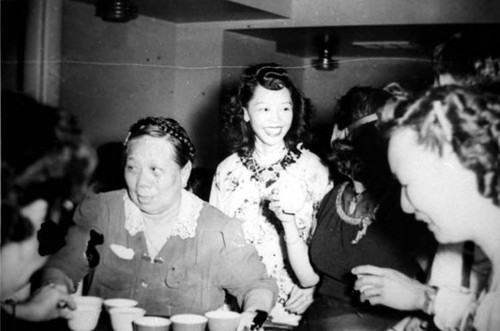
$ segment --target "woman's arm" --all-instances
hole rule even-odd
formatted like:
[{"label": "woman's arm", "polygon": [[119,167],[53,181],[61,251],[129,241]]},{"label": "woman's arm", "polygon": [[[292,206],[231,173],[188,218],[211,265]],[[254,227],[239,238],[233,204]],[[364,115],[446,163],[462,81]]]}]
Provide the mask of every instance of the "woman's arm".
[{"label": "woman's arm", "polygon": [[71,310],[75,309],[76,305],[71,297],[67,292],[53,284],[50,284],[39,289],[30,297],[25,301],[14,303],[2,303],[2,309],[17,319],[35,322],[45,321],[61,317],[66,319],[71,318],[72,315]]},{"label": "woman's arm", "polygon": [[281,211],[279,207],[274,207],[271,202],[270,207],[282,222],[285,234],[284,240],[286,245],[289,260],[293,270],[302,287],[311,287],[316,285],[319,281],[319,277],[315,272],[310,262],[308,251],[308,246],[304,240],[300,236],[295,220],[295,215],[286,214]]},{"label": "woman's arm", "polygon": [[401,310],[420,310],[429,315],[434,316],[434,323],[441,329],[456,328],[467,315],[475,300],[475,295],[469,291],[456,287],[454,288],[445,286],[439,287],[431,286],[423,284],[393,269],[383,268],[367,265],[355,267],[352,272],[358,277],[354,288],[360,292],[361,301],[368,301],[373,305],[379,304]]},{"label": "woman's arm", "polygon": [[[312,267],[309,256],[309,247],[307,243],[308,238],[315,229],[316,219],[318,208],[324,196],[332,188],[333,183],[330,179],[328,169],[321,162],[317,156],[305,150],[302,158],[298,161],[296,169],[282,174],[278,188],[272,190],[270,197],[270,208],[283,225],[285,235],[284,239],[290,263],[294,272],[302,287],[306,288],[314,286],[319,282],[319,277]],[[305,225],[306,235],[303,239],[300,234],[299,224]]]}]

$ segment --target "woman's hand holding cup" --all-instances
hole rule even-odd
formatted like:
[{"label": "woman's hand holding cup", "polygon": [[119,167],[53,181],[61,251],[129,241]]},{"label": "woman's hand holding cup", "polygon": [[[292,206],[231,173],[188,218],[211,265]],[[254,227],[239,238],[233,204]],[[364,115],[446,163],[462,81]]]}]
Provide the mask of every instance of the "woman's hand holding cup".
[{"label": "woman's hand holding cup", "polygon": [[306,201],[307,193],[303,183],[300,182],[291,178],[282,177],[279,182],[278,185],[273,188],[268,196],[270,201],[269,207],[281,221],[285,223],[294,221],[295,214],[302,209]]}]

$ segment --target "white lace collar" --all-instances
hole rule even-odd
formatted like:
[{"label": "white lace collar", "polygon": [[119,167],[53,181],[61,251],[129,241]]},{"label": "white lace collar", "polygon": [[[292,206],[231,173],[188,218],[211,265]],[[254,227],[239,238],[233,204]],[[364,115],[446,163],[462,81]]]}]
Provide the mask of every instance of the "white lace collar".
[{"label": "white lace collar", "polygon": [[[170,236],[178,235],[183,239],[194,237],[198,219],[203,206],[203,201],[192,193],[182,189],[181,194],[181,202],[180,211],[174,228]],[[133,236],[139,232],[144,230],[144,222],[141,210],[130,200],[127,192],[123,195],[125,215],[125,223],[124,228],[128,231],[131,236]]]}]

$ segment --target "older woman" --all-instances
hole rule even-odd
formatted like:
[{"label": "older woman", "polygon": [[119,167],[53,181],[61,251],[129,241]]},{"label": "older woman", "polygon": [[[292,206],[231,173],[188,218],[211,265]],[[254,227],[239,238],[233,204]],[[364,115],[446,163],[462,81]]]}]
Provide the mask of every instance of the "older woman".
[{"label": "older woman", "polygon": [[[226,290],[237,298],[244,311],[239,328],[250,326],[256,310],[269,311],[275,302],[276,284],[267,275],[254,247],[245,242],[240,222],[230,218],[184,189],[187,183],[194,159],[195,151],[184,129],[174,120],[161,117],[149,117],[140,120],[132,126],[124,144],[124,171],[127,189],[88,196],[79,207],[74,218],[76,226],[71,229],[68,236],[68,245],[50,261],[45,279],[57,283],[65,283],[70,290],[89,272],[89,261],[94,265],[88,294],[106,298],[115,297],[134,298],[150,314],[172,315],[180,313],[203,313],[223,307]],[[103,240],[98,240],[100,234]]]},{"label": "older woman", "polygon": [[493,269],[488,287],[477,300],[468,305],[463,305],[464,300],[456,300],[463,294],[457,289],[446,287],[431,287],[414,282],[394,270],[374,267],[369,265],[356,267],[353,271],[359,277],[355,285],[361,292],[361,298],[375,304],[382,304],[404,310],[422,310],[436,318],[450,310],[459,311],[462,317],[454,327],[463,330],[500,330],[500,239],[500,98],[496,95],[456,86],[447,86],[432,89],[408,106],[397,109],[388,152],[391,169],[402,184],[401,204],[404,211],[415,214],[416,218],[426,223],[440,243],[452,243],[471,240],[481,247],[492,263]]},{"label": "older woman", "polygon": [[318,206],[323,196],[331,187],[328,170],[318,157],[303,146],[309,139],[309,121],[311,110],[307,100],[295,86],[285,69],[273,63],[250,66],[244,70],[239,87],[222,111],[225,138],[229,141],[233,153],[218,166],[211,191],[210,202],[231,216],[242,219],[244,231],[248,242],[255,245],[270,275],[277,281],[279,288],[278,302],[271,313],[272,322],[297,325],[301,314],[312,301],[312,288],[303,289],[294,281],[295,277],[289,266],[286,255],[286,240],[283,235],[283,229],[280,222],[269,209],[270,195],[278,193],[281,209],[290,214],[295,214],[301,241],[308,242],[314,225],[314,221]]}]

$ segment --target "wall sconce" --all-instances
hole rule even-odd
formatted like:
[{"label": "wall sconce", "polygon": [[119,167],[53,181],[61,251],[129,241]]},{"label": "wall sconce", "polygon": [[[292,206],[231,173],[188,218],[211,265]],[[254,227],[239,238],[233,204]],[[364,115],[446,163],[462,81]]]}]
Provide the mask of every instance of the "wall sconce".
[{"label": "wall sconce", "polygon": [[96,16],[101,17],[104,21],[113,22],[127,22],[134,19],[138,17],[138,6],[131,0],[96,0]]},{"label": "wall sconce", "polygon": [[334,42],[331,36],[327,33],[324,33],[318,44],[318,58],[311,61],[313,65],[317,70],[328,71],[332,71],[338,68],[338,61],[332,58],[332,55],[334,46]]}]

